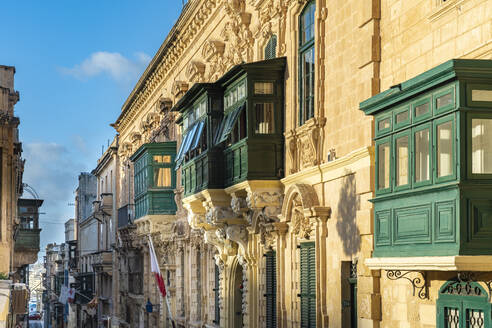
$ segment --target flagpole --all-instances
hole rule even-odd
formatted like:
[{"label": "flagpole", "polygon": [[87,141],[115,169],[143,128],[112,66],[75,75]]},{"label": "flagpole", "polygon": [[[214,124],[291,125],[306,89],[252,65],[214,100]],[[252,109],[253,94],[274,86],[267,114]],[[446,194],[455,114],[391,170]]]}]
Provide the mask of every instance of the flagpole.
[{"label": "flagpole", "polygon": [[[169,301],[168,294],[169,293],[165,292],[165,298],[168,314],[172,324],[172,327],[175,328],[175,323],[172,317],[172,314]],[[149,239],[149,244],[150,250],[155,258],[156,259],[157,259],[155,251],[153,244],[152,238],[149,233],[148,237]],[[157,268],[159,271],[159,275],[163,276],[162,275],[160,271],[160,267],[158,263],[157,264]],[[160,301],[162,307],[162,294],[160,294]]]}]

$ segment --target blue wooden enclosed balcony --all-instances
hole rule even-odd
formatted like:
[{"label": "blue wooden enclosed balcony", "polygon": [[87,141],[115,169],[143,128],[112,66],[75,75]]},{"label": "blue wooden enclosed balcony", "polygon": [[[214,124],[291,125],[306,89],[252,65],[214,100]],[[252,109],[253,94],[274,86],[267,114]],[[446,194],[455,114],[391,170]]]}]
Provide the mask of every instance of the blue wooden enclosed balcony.
[{"label": "blue wooden enclosed balcony", "polygon": [[161,214],[170,215],[174,215],[177,209],[174,197],[174,190],[176,186],[176,176],[174,168],[176,153],[176,142],[171,142],[149,143],[143,145],[134,153],[130,159],[134,162],[134,180],[135,214],[135,220],[148,215],[157,215]]},{"label": "blue wooden enclosed balcony", "polygon": [[284,172],[283,159],[283,121],[285,57],[235,66],[215,83],[195,84],[172,110],[181,112],[181,116],[177,123],[181,125],[183,132],[182,143],[177,155],[176,167],[182,167],[182,182],[185,198],[206,189],[223,189],[247,180],[277,180],[283,177]]},{"label": "blue wooden enclosed balcony", "polygon": [[375,117],[375,185],[374,212],[374,257],[464,256],[481,255],[492,255],[492,152],[492,60],[451,60],[359,104],[362,111]]}]

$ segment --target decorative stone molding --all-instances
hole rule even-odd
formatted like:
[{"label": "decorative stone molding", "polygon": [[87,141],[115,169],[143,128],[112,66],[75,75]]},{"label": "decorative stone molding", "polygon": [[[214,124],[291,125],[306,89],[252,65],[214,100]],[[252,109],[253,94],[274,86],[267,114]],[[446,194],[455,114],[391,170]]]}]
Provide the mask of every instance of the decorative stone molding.
[{"label": "decorative stone molding", "polygon": [[209,40],[204,43],[202,50],[202,55],[207,63],[209,64],[208,69],[206,75],[206,79],[210,81],[214,81],[224,74],[226,69],[226,65],[224,59],[224,55],[225,45],[223,42],[215,40]]},{"label": "decorative stone molding", "polygon": [[239,216],[243,216],[248,210],[248,206],[247,201],[244,197],[239,196],[234,193],[231,196],[231,207],[234,213]]},{"label": "decorative stone molding", "polygon": [[210,206],[212,207],[207,208],[207,211],[205,215],[206,221],[208,224],[215,225],[220,225],[222,224],[224,220],[236,217],[236,216],[230,207],[214,206]]},{"label": "decorative stone molding", "polygon": [[281,192],[275,191],[252,191],[254,192],[249,192],[246,198],[247,206],[250,208],[262,208],[266,206],[276,205],[280,206],[283,200],[283,196]]},{"label": "decorative stone molding", "polygon": [[206,65],[199,61],[191,61],[188,65],[186,71],[186,75],[189,81],[196,83],[196,82],[200,82],[204,81],[205,66]]},{"label": "decorative stone molding", "polygon": [[244,225],[232,225],[226,227],[225,230],[226,235],[227,239],[228,239],[237,243],[242,249],[245,254],[247,250],[248,236],[248,231]]},{"label": "decorative stone molding", "polygon": [[173,84],[172,89],[172,93],[175,98],[179,98],[183,96],[188,90],[188,83],[181,81],[175,81]]},{"label": "decorative stone molding", "polygon": [[326,224],[326,220],[331,216],[331,208],[319,206],[319,201],[315,190],[311,185],[303,184],[294,184],[287,190],[280,217],[281,221],[290,222],[291,232],[303,238],[309,239],[311,236],[314,228],[313,224],[317,221],[322,224]]},{"label": "decorative stone molding", "polygon": [[288,148],[288,152],[291,163],[291,173],[295,173],[301,170],[321,164],[323,155],[321,147],[323,143],[322,141],[323,128],[326,122],[326,118],[316,118],[316,117],[309,120],[303,125],[295,130],[291,130],[285,133],[286,141]]},{"label": "decorative stone molding", "polygon": [[207,22],[220,0],[209,0],[205,1],[198,1],[191,3],[186,10],[192,11],[191,19],[185,20],[178,22],[177,27],[178,32],[176,36],[169,39],[159,50],[157,56],[162,56],[157,66],[153,71],[144,73],[146,78],[136,86],[143,86],[141,90],[131,95],[124,107],[122,116],[118,120],[115,125],[118,132],[122,131],[133,121],[140,111],[141,108],[145,106],[147,102],[160,86],[163,81],[169,78],[169,75],[173,73],[177,61],[181,59],[184,52],[188,50],[189,46],[193,44],[194,37],[199,33]]}]

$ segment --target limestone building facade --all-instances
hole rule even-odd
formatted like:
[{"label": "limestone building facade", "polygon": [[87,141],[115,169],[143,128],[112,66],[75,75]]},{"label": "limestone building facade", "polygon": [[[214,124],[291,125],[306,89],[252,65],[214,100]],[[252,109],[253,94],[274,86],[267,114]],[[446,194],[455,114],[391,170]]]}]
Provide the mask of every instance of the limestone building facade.
[{"label": "limestone building facade", "polygon": [[[121,326],[169,326],[170,315],[180,327],[451,327],[445,320],[466,317],[469,312],[479,327],[490,312],[490,301],[482,302],[490,293],[489,266],[489,249],[476,247],[475,253],[439,251],[447,246],[432,245],[451,241],[454,232],[465,233],[451,216],[458,208],[439,202],[422,211],[397,225],[407,212],[382,207],[386,198],[404,202],[412,189],[393,188],[395,154],[377,145],[396,138],[400,130],[393,130],[393,113],[407,105],[413,110],[422,104],[412,102],[440,96],[446,83],[457,83],[447,106],[481,107],[477,120],[487,113],[491,77],[487,62],[446,62],[451,59],[491,59],[491,2],[484,0],[357,1],[293,0],[191,0],[185,5],[183,12],[126,101],[114,125],[118,133],[119,181],[115,192],[118,220],[119,296],[115,316]],[[154,241],[169,294],[172,314],[168,314],[151,275],[148,245],[149,236]],[[477,289],[482,308],[465,308],[461,299],[444,293],[458,286]],[[488,197],[476,203],[477,239],[488,240]],[[444,110],[431,100],[430,115],[411,120],[409,134],[422,128],[418,123],[439,126]],[[462,80],[479,86],[476,101],[462,103],[468,89],[460,89]],[[444,180],[438,175],[415,185],[417,194]],[[487,175],[486,144],[474,154]],[[435,223],[433,211],[447,215],[447,224]],[[472,270],[486,273],[479,279],[461,273]],[[476,130],[487,129],[487,123],[479,121]],[[423,164],[430,156],[430,151],[418,158]],[[146,311],[147,300],[154,305],[154,312]],[[407,248],[415,246],[421,253],[412,254]],[[418,134],[430,144],[430,134]],[[430,174],[432,167],[418,174]]]}]

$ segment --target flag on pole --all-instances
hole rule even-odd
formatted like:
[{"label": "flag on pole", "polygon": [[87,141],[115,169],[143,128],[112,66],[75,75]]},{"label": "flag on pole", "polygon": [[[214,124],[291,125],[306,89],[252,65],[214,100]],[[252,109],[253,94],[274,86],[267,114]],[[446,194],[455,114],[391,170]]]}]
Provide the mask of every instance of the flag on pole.
[{"label": "flag on pole", "polygon": [[166,291],[164,280],[160,271],[160,268],[157,259],[152,240],[151,236],[150,235],[148,236],[149,240],[149,251],[151,259],[151,272],[154,273],[155,278],[160,291],[162,296],[161,301],[163,297],[164,298],[166,302],[169,318],[171,320],[172,326],[174,328],[175,326],[174,320],[173,320],[169,302]]},{"label": "flag on pole", "polygon": [[153,245],[152,239],[149,235],[149,245],[151,265],[151,271],[154,275],[158,286],[161,293],[163,297],[166,297],[166,290],[164,282],[157,259]]}]

